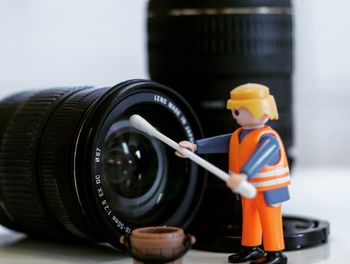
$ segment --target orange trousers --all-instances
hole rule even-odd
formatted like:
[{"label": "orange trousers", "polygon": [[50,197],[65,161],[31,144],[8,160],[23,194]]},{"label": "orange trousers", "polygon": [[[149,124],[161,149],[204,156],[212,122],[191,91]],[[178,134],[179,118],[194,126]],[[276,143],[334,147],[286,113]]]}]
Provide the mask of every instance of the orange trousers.
[{"label": "orange trousers", "polygon": [[274,207],[266,204],[263,192],[258,192],[255,198],[249,199],[242,197],[243,218],[242,235],[242,245],[252,247],[261,245],[263,239],[263,245],[265,251],[280,251],[285,248],[284,244],[283,231],[282,218],[281,205]]}]

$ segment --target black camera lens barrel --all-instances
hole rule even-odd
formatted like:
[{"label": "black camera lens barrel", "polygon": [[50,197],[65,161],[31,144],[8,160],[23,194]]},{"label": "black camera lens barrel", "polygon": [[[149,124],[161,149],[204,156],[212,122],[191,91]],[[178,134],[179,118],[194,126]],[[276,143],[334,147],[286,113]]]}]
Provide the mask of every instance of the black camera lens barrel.
[{"label": "black camera lens barrel", "polygon": [[[292,119],[292,80],[291,76],[293,69],[293,19],[291,2],[287,0],[280,0],[208,1],[172,1],[150,0],[148,8],[148,50],[149,58],[148,62],[150,75],[153,80],[169,85],[181,93],[191,103],[205,128],[204,132],[208,136],[226,132],[206,124],[206,120],[216,118],[207,115],[207,111],[218,109],[225,109],[225,103],[231,89],[241,84],[249,82],[261,83],[267,85],[275,97],[279,110],[287,119]],[[283,133],[282,137],[291,139],[291,135]]]},{"label": "black camera lens barrel", "polygon": [[[197,137],[201,134],[197,119],[188,105],[178,94],[163,86],[149,81],[139,80],[131,80],[110,88],[79,87],[75,88],[58,88],[20,93],[5,99],[0,102],[0,180],[0,223],[15,230],[40,238],[70,241],[74,240],[103,241],[119,246],[118,236],[130,232],[133,227],[143,226],[142,222],[132,223],[122,217],[118,218],[118,225],[107,216],[116,213],[105,209],[108,201],[99,200],[100,191],[97,187],[97,176],[94,170],[94,162],[97,157],[95,149],[96,142],[101,141],[100,135],[106,125],[106,120],[114,120],[112,115],[121,116],[123,112],[118,112],[118,106],[138,96],[142,99],[143,93],[152,97],[159,96],[172,102],[181,112],[190,131]],[[174,171],[187,170],[188,175],[181,175],[185,181],[179,181],[184,197],[172,198],[168,187],[165,202],[174,206],[172,212],[168,212],[165,205],[154,213],[153,224],[165,224],[172,222],[167,218],[173,218],[177,225],[187,225],[195,212],[200,200],[205,179],[204,177],[197,177],[197,166],[186,161],[180,164],[169,159],[174,155],[164,157],[170,165],[182,168]],[[163,107],[168,116],[176,120],[177,116],[173,110],[154,100],[146,102],[146,97],[144,102],[139,102],[135,106],[146,111]],[[179,126],[180,131],[185,131],[180,122],[171,125]],[[100,181],[104,181],[104,175],[100,175]],[[180,203],[184,198],[184,206]],[[174,179],[169,181],[174,185]]]}]

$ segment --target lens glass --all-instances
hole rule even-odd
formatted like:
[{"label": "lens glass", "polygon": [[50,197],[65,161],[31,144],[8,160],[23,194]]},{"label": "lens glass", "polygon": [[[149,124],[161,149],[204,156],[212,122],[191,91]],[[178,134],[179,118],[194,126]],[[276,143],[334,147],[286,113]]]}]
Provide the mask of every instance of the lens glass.
[{"label": "lens glass", "polygon": [[116,211],[127,219],[133,219],[134,221],[138,218],[154,208],[162,198],[166,182],[166,163],[164,146],[158,141],[130,127],[129,121],[124,116],[117,118],[108,131],[104,143],[101,158],[104,189],[107,190],[106,194],[111,200],[113,205],[112,209]]},{"label": "lens glass", "polygon": [[102,156],[103,171],[108,183],[113,191],[120,194],[121,197],[128,198],[135,198],[140,197],[150,191],[156,180],[162,173],[162,163],[158,162],[163,158],[161,155],[160,143],[137,132],[129,132],[127,121],[121,121],[114,124],[111,128],[106,140],[104,147],[106,150],[106,155]]}]

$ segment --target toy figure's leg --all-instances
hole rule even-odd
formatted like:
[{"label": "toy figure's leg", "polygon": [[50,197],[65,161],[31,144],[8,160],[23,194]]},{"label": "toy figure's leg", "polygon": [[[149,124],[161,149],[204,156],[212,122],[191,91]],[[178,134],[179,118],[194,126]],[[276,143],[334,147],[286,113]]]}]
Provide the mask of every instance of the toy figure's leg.
[{"label": "toy figure's leg", "polygon": [[276,207],[272,206],[266,204],[263,194],[260,194],[256,199],[257,204],[260,215],[261,224],[263,232],[263,243],[265,251],[280,251],[285,248],[284,243],[283,233],[282,214],[281,205]]},{"label": "toy figure's leg", "polygon": [[280,252],[285,248],[284,244],[283,231],[282,216],[281,205],[276,207],[268,205],[266,203],[263,195],[261,195],[256,198],[256,201],[260,215],[261,223],[262,226],[263,242],[265,252],[267,253],[265,257],[260,259],[256,261],[250,262],[253,264],[283,264],[287,263],[287,257]]},{"label": "toy figure's leg", "polygon": [[256,200],[260,194],[258,194],[256,198],[252,199],[249,199],[242,197],[242,211],[243,215],[242,232],[242,245],[252,247],[261,245],[262,241],[262,231],[260,217],[256,202]]},{"label": "toy figure's leg", "polygon": [[229,256],[228,260],[232,263],[236,263],[245,262],[251,260],[255,260],[263,257],[266,254],[257,246],[261,245],[262,239],[262,231],[260,221],[259,213],[256,205],[254,199],[247,199],[242,197],[243,218],[242,235],[242,243],[243,249],[239,253],[235,254]]}]

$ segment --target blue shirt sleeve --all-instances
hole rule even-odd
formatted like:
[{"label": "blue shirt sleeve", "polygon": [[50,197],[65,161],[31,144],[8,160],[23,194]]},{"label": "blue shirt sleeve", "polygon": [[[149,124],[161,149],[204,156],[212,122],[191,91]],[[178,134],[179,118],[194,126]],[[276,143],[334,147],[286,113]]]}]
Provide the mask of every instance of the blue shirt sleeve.
[{"label": "blue shirt sleeve", "polygon": [[281,188],[268,191],[264,191],[264,197],[267,204],[271,205],[281,203],[286,201],[290,199],[290,195],[288,187],[283,187]]},{"label": "blue shirt sleeve", "polygon": [[278,162],[280,158],[279,149],[279,144],[277,138],[270,134],[266,134],[261,138],[257,148],[255,150],[252,155],[249,159],[244,165],[240,171],[248,176],[248,179],[252,177],[260,171],[266,164],[272,165]]},{"label": "blue shirt sleeve", "polygon": [[194,143],[197,145],[197,153],[200,154],[228,153],[229,151],[229,147],[230,139],[232,134],[230,133],[231,134],[226,134],[218,136],[208,138],[200,139],[202,140],[198,140]]}]

